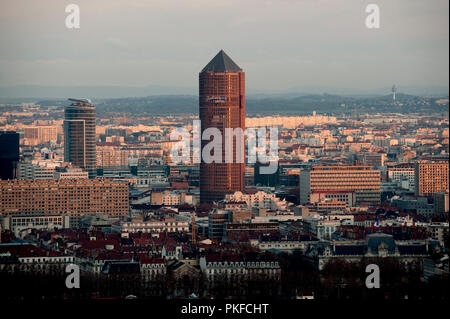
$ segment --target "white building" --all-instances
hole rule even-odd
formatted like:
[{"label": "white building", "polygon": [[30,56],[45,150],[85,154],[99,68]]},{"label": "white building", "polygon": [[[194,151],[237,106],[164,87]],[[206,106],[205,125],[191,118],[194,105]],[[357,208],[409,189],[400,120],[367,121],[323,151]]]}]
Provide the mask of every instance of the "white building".
[{"label": "white building", "polygon": [[229,258],[223,259],[219,257],[210,255],[206,257],[201,257],[199,262],[201,271],[205,274],[208,281],[212,282],[216,279],[231,278],[279,278],[281,272],[281,268],[278,261],[268,260],[245,260],[239,256],[232,256]]},{"label": "white building", "polygon": [[55,172],[55,178],[58,179],[87,179],[89,178],[88,173],[87,171],[82,171],[84,170],[80,168],[71,167],[67,168],[63,171],[59,171]]},{"label": "white building", "polygon": [[141,268],[141,275],[143,280],[145,281],[149,281],[162,276],[165,276],[167,272],[167,263],[162,259],[157,259],[153,260],[149,258],[143,260],[142,259],[140,264]]},{"label": "white building", "polygon": [[275,194],[259,191],[253,194],[244,194],[239,191],[232,194],[227,194],[225,197],[225,202],[245,202],[248,208],[263,209],[267,209],[277,211],[287,211],[287,203],[284,199],[280,200]]},{"label": "white building", "polygon": [[61,167],[63,166],[63,162],[52,160],[34,160],[30,162],[18,162],[18,179],[30,180],[55,179],[88,179],[88,172],[84,171],[80,168],[73,167],[69,166],[65,167]]},{"label": "white building", "polygon": [[410,191],[414,191],[415,187],[415,176],[414,167],[400,166],[396,167],[389,167],[388,170],[388,177],[389,181],[398,183],[396,184],[401,187],[403,182],[407,181],[408,188],[406,188]]},{"label": "white building", "polygon": [[173,219],[169,219],[169,218],[164,220],[154,219],[146,221],[133,221],[119,222],[112,225],[112,230],[117,232],[124,233],[135,233],[139,232],[148,233],[174,232],[189,232],[189,222],[180,220]]},{"label": "white building", "polygon": [[251,245],[256,247],[260,250],[265,251],[275,250],[284,252],[291,253],[296,250],[304,251],[309,243],[305,241],[291,240],[268,241],[250,240]]},{"label": "white building", "polygon": [[[59,273],[63,272],[67,265],[74,263],[74,257],[55,251],[42,249],[30,243],[0,243],[0,267],[0,271],[12,273],[16,271],[31,272],[34,274],[47,274],[55,272]],[[12,263],[7,261],[9,258],[17,259],[18,263],[14,262]],[[3,259],[8,262],[1,262],[2,258]]]},{"label": "white building", "polygon": [[56,162],[52,160],[34,160],[30,162],[19,162],[17,166],[17,173],[18,179],[30,180],[43,179],[54,179],[54,176],[56,168],[61,166],[61,162]]},{"label": "white building", "polygon": [[0,223],[3,229],[7,229],[12,231],[19,238],[24,236],[27,230],[36,229],[40,230],[43,229],[52,229],[56,228],[59,229],[70,228],[70,216],[62,214],[61,215],[35,214],[15,214],[11,215],[0,217]]},{"label": "white building", "polygon": [[[337,231],[338,228],[342,223],[340,219],[327,219],[322,216],[316,215],[307,216],[303,217],[303,221],[305,230],[316,236],[319,239],[331,239],[332,234]],[[342,215],[345,216],[347,215]]]}]

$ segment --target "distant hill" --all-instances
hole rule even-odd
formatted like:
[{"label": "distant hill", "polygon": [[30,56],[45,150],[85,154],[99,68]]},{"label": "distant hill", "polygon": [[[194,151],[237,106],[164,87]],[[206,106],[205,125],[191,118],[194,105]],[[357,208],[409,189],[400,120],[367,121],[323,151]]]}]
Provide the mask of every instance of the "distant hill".
[{"label": "distant hill", "polygon": [[[158,95],[196,95],[198,92],[197,84],[191,87],[183,87],[159,85],[131,86],[110,85],[86,86],[88,85],[72,86],[19,85],[14,86],[0,87],[0,100],[18,98],[59,99],[72,96],[82,97],[84,96],[94,99],[120,98],[131,97],[144,97]],[[273,91],[269,91],[253,87],[249,83],[246,89],[248,98],[256,99],[275,98],[293,98],[310,95],[322,96],[324,92],[328,92],[330,96],[348,96],[352,97],[377,96],[388,94],[391,90],[391,87],[375,88],[368,90],[364,90],[352,88],[324,87],[307,86],[287,88],[283,90]],[[399,92],[421,96],[447,96],[449,93],[449,88],[445,86],[416,87],[399,85],[398,90]]]},{"label": "distant hill", "polygon": [[[327,94],[317,95],[305,95],[292,98],[284,98],[280,97],[268,98],[254,98],[248,97],[246,100],[246,113],[249,115],[265,115],[269,114],[294,115],[310,114],[314,111],[321,113],[337,114],[340,113],[353,113],[355,109],[359,112],[373,113],[374,112],[400,112],[447,111],[448,104],[435,104],[436,98],[421,97],[404,94],[397,94],[397,98],[396,103],[393,103],[391,95],[372,97],[351,97]],[[128,112],[132,115],[142,114],[155,115],[180,114],[198,114],[198,97],[190,95],[181,95],[177,96],[153,96],[142,98],[110,99],[96,101],[97,112]]]},{"label": "distant hill", "polygon": [[[310,114],[314,111],[320,113],[335,114],[367,113],[384,112],[389,113],[394,112],[398,113],[419,112],[448,112],[448,103],[435,103],[439,99],[448,100],[448,96],[436,97],[423,97],[399,93],[394,104],[391,95],[374,96],[370,97],[365,96],[359,97],[344,96],[324,93],[326,94],[306,94],[301,96],[287,97],[282,96],[258,98],[250,96],[246,97],[246,114],[251,115],[299,115]],[[155,96],[124,98],[92,98],[99,115],[116,112],[129,114],[130,116],[153,115],[198,114],[198,95],[156,95]],[[37,99],[31,100],[27,99],[27,102],[34,102],[44,107],[53,106],[62,106],[70,104],[66,99]],[[15,103],[25,102],[18,99],[14,99]],[[0,103],[5,103],[4,99],[0,99]],[[79,97],[73,95],[67,97]],[[82,97],[90,97],[88,94]]]},{"label": "distant hill", "polygon": [[0,98],[27,98],[54,99],[59,99],[65,97],[75,97],[105,98],[138,97],[143,97],[152,95],[171,94],[195,94],[196,92],[195,88],[177,87],[155,85],[151,85],[139,87],[135,86],[50,86],[28,85],[19,85],[21,86],[0,87]]}]

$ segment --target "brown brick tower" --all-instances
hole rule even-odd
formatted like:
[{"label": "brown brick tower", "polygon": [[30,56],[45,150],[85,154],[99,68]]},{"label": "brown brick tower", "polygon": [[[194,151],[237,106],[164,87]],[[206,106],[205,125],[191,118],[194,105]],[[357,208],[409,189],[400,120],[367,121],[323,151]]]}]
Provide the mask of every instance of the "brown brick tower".
[{"label": "brown brick tower", "polygon": [[[200,165],[200,182],[201,202],[210,202],[222,200],[227,193],[232,193],[236,191],[243,191],[244,187],[244,179],[245,163],[236,163],[236,157],[233,155],[233,163],[225,163],[225,128],[241,128],[245,131],[245,74],[239,66],[222,50],[203,68],[199,75],[199,102],[201,126],[202,134],[205,129],[212,127],[218,128],[222,134],[222,163],[205,163],[203,158]],[[236,139],[233,142],[233,154],[236,154]],[[209,140],[202,140],[201,148],[208,144]]]}]

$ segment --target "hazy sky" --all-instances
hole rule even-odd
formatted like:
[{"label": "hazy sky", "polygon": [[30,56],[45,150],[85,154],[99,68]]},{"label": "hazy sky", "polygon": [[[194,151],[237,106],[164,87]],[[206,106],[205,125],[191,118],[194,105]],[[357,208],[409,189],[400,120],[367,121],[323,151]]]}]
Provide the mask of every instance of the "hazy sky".
[{"label": "hazy sky", "polygon": [[[246,73],[248,89],[273,91],[291,88],[314,87],[337,87],[367,90],[373,88],[388,87],[395,83],[399,86],[447,86],[449,77],[449,0],[288,0],[284,1],[246,0],[71,0],[0,0],[0,86],[21,85],[107,85],[136,86],[159,85],[197,88],[198,84],[198,73],[222,47]],[[65,6],[71,3],[79,4],[81,11],[81,28],[69,30],[65,26]],[[380,6],[381,29],[370,29],[365,28],[365,6],[371,2]]]}]

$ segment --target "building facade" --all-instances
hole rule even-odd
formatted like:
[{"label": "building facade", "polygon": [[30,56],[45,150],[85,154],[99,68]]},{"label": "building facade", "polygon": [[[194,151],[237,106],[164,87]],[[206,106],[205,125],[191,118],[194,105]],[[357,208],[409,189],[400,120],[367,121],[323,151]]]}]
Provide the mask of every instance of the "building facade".
[{"label": "building facade", "polygon": [[216,239],[221,239],[225,235],[226,229],[226,224],[229,223],[232,218],[232,214],[230,211],[215,209],[209,213],[208,218],[208,226],[209,238],[211,239],[215,238]]},{"label": "building facade", "polygon": [[407,187],[408,185],[408,190],[413,191],[415,190],[415,172],[414,165],[412,164],[400,164],[395,166],[387,168],[389,182],[390,181],[398,183],[397,184],[397,185],[402,186],[402,182],[406,181]]},{"label": "building facade", "polygon": [[117,232],[124,233],[135,233],[139,232],[146,233],[154,233],[158,234],[162,232],[189,232],[189,221],[178,220],[171,218],[167,218],[165,219],[154,219],[143,221],[133,221],[121,222],[112,226],[112,229]]},{"label": "building facade", "polygon": [[[225,140],[225,129],[228,128],[245,130],[245,75],[241,68],[228,57],[222,49],[205,67],[199,74],[199,109],[202,133],[209,128],[216,128],[222,133],[222,148],[220,156],[221,162],[205,163],[204,158],[200,165],[200,180],[201,202],[210,202],[222,200],[227,193],[233,193],[244,189],[245,160],[239,164],[235,154],[239,145],[244,157],[244,145],[232,139]],[[228,141],[233,147],[233,163],[225,163],[225,146]],[[202,140],[201,151],[211,140]]]},{"label": "building facade", "polygon": [[25,144],[32,145],[36,145],[51,142],[56,143],[58,135],[58,129],[56,125],[38,125],[40,126],[24,127],[24,134]]},{"label": "building facade", "polygon": [[309,168],[305,169],[300,172],[300,204],[306,204],[310,202],[310,196],[312,192],[319,191],[335,191],[342,190],[355,192],[356,201],[356,205],[368,204],[369,205],[380,203],[381,178],[380,171],[376,170],[364,165],[313,165]]},{"label": "building facade", "polygon": [[70,162],[75,166],[85,169],[89,173],[89,177],[92,178],[96,176],[97,163],[96,144],[96,126],[95,122],[96,118],[95,112],[95,108],[91,101],[86,99],[70,99],[73,103],[65,108],[64,131],[64,162]]},{"label": "building facade", "polygon": [[78,179],[74,180],[64,179],[58,180],[22,180],[0,181],[0,216],[29,213],[50,214],[66,214],[70,216],[70,224],[75,228],[78,224],[80,217],[98,213],[103,213],[107,216],[112,217],[120,217],[128,215],[129,211],[129,187],[127,182],[102,179]]},{"label": "building facade", "polygon": [[287,202],[278,198],[275,194],[262,191],[257,192],[252,194],[245,194],[239,191],[232,194],[227,194],[225,197],[225,206],[228,203],[238,203],[245,202],[248,209],[254,208],[258,209],[260,208],[264,209],[279,210],[283,211],[287,210]]},{"label": "building facade", "polygon": [[15,236],[20,238],[22,234],[26,234],[26,231],[33,229],[46,229],[53,230],[56,228],[60,229],[63,228],[70,228],[70,219],[68,215],[27,214],[22,215],[18,214],[14,214],[16,215],[0,217],[0,224],[2,227],[2,229],[7,229],[12,231],[15,235]]},{"label": "building facade", "polygon": [[439,192],[449,192],[449,160],[442,160],[440,161],[423,161],[415,163],[415,194],[421,196],[433,196],[434,193]]}]

